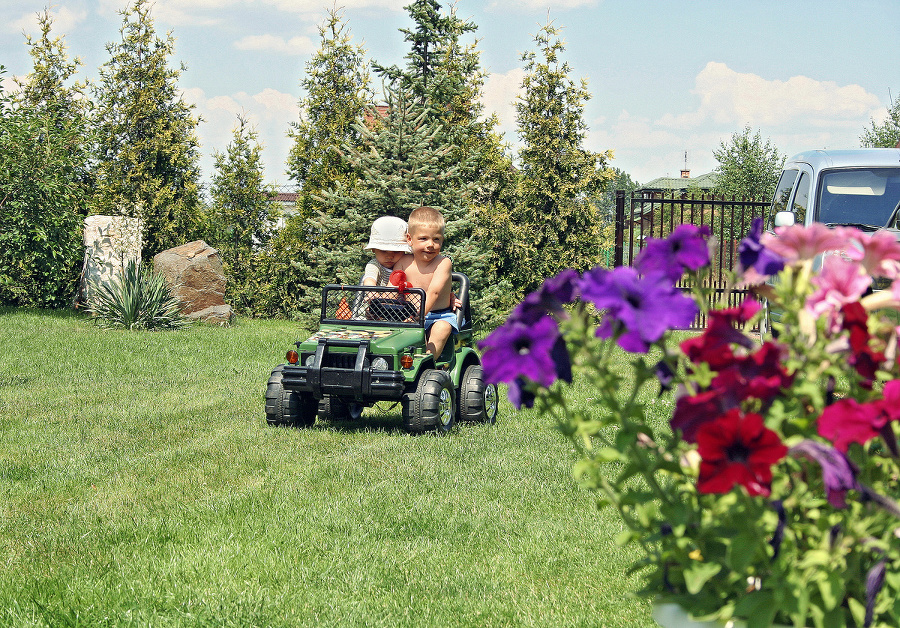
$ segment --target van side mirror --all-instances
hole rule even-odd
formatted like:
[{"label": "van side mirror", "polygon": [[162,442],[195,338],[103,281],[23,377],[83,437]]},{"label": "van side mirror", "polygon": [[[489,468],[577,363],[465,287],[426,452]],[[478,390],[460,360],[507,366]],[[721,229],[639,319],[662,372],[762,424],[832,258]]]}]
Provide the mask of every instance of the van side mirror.
[{"label": "van side mirror", "polygon": [[783,227],[791,226],[795,224],[795,216],[793,212],[789,211],[780,211],[775,214],[774,221],[774,227]]}]

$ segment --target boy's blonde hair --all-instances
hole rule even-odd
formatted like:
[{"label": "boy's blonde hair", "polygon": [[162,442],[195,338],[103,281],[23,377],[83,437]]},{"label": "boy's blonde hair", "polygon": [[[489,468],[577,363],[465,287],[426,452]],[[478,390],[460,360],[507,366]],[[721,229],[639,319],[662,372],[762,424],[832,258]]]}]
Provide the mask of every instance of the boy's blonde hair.
[{"label": "boy's blonde hair", "polygon": [[428,206],[421,206],[412,211],[407,222],[408,226],[408,233],[411,235],[419,229],[424,229],[429,228],[438,230],[443,234],[445,224],[445,220],[441,213],[436,209]]}]

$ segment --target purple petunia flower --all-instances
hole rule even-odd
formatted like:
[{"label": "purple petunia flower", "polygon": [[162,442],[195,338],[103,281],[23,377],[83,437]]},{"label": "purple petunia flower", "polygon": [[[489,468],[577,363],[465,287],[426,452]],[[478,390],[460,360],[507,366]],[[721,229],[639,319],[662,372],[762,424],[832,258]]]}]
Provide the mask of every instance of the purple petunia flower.
[{"label": "purple petunia flower", "polygon": [[546,279],[540,288],[526,296],[514,310],[510,317],[521,321],[527,324],[532,324],[549,313],[553,314],[562,319],[568,316],[562,305],[574,301],[578,295],[578,282],[580,278],[578,272],[572,269],[565,269],[553,277]]},{"label": "purple petunia flower", "polygon": [[635,260],[635,266],[640,273],[645,275],[661,273],[673,281],[677,281],[686,270],[696,270],[711,263],[706,240],[710,234],[710,228],[705,225],[682,224],[675,228],[667,238],[663,239],[650,238],[646,246]]},{"label": "purple petunia flower", "polygon": [[763,228],[763,218],[757,217],[752,222],[748,234],[740,243],[738,249],[740,267],[746,271],[752,268],[755,272],[764,277],[773,275],[781,271],[784,267],[784,260],[781,256],[762,245],[761,240]]},{"label": "purple petunia flower", "polygon": [[812,459],[820,465],[829,503],[835,508],[841,509],[846,507],[846,491],[851,490],[862,490],[856,479],[856,470],[843,453],[832,447],[808,439],[789,449],[792,456],[802,455]]},{"label": "purple petunia flower", "polygon": [[479,345],[483,351],[482,364],[485,380],[492,383],[505,382],[513,382],[518,378],[523,377],[542,386],[549,386],[559,377],[571,382],[571,367],[569,356],[555,320],[550,317],[545,316],[530,324],[511,318],[485,338]]},{"label": "purple petunia flower", "polygon": [[582,298],[594,303],[597,308],[606,311],[603,320],[596,333],[598,337],[607,338],[619,333],[618,344],[627,351],[644,353],[670,329],[686,328],[698,313],[698,306],[692,299],[684,295],[664,277],[657,274],[641,277],[634,268],[620,267],[610,270],[597,267],[584,274],[581,283]]},{"label": "purple petunia flower", "polygon": [[532,408],[535,401],[535,395],[533,391],[528,388],[528,383],[523,377],[518,377],[508,384],[508,397],[510,401],[518,411],[523,405],[527,408]]}]

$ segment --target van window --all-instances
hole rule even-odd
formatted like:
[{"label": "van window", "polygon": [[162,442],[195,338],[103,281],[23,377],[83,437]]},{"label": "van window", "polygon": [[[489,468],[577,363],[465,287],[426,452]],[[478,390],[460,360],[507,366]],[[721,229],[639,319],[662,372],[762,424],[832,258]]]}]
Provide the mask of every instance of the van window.
[{"label": "van window", "polygon": [[791,210],[795,215],[795,224],[804,224],[807,210],[809,206],[811,179],[810,174],[803,172],[796,186],[796,190],[791,208]]},{"label": "van window", "polygon": [[799,170],[784,170],[781,175],[773,199],[769,214],[769,219],[767,225],[768,229],[774,229],[774,218],[776,213],[780,211],[784,211],[788,209],[788,202],[793,185],[799,173]]},{"label": "van window", "polygon": [[841,224],[870,225],[873,229],[884,226],[894,213],[900,199],[900,168],[856,168],[851,169],[823,171],[819,188],[819,212],[818,221],[828,224]]}]

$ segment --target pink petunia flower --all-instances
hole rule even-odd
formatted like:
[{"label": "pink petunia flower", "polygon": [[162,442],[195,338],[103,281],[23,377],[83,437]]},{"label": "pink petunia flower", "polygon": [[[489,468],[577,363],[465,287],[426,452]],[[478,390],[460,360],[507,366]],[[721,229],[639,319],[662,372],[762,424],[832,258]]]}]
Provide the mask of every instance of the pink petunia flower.
[{"label": "pink petunia flower", "polygon": [[871,276],[863,273],[862,267],[856,262],[848,261],[837,255],[827,255],[824,260],[822,269],[819,275],[815,277],[810,281],[819,288],[807,299],[806,308],[816,317],[827,315],[832,317],[845,304],[855,302],[859,300],[871,284]]},{"label": "pink petunia flower", "polygon": [[859,262],[865,270],[866,274],[894,279],[900,274],[900,245],[893,234],[885,231],[879,231],[872,234],[859,233],[856,238],[861,248],[853,246],[847,248],[846,255],[852,260]]},{"label": "pink petunia flower", "polygon": [[852,443],[864,444],[879,434],[881,429],[886,423],[888,418],[876,404],[870,403],[862,404],[851,398],[840,400],[825,408],[818,420],[818,431],[821,436],[831,441],[837,450],[846,453]]},{"label": "pink petunia flower", "polygon": [[843,229],[839,230],[829,228],[819,222],[806,227],[798,224],[787,227],[780,227],[775,229],[775,235],[768,233],[762,234],[761,241],[763,246],[782,257],[789,262],[794,262],[813,259],[817,255],[826,251],[843,249],[847,242],[847,236],[856,230]]}]

